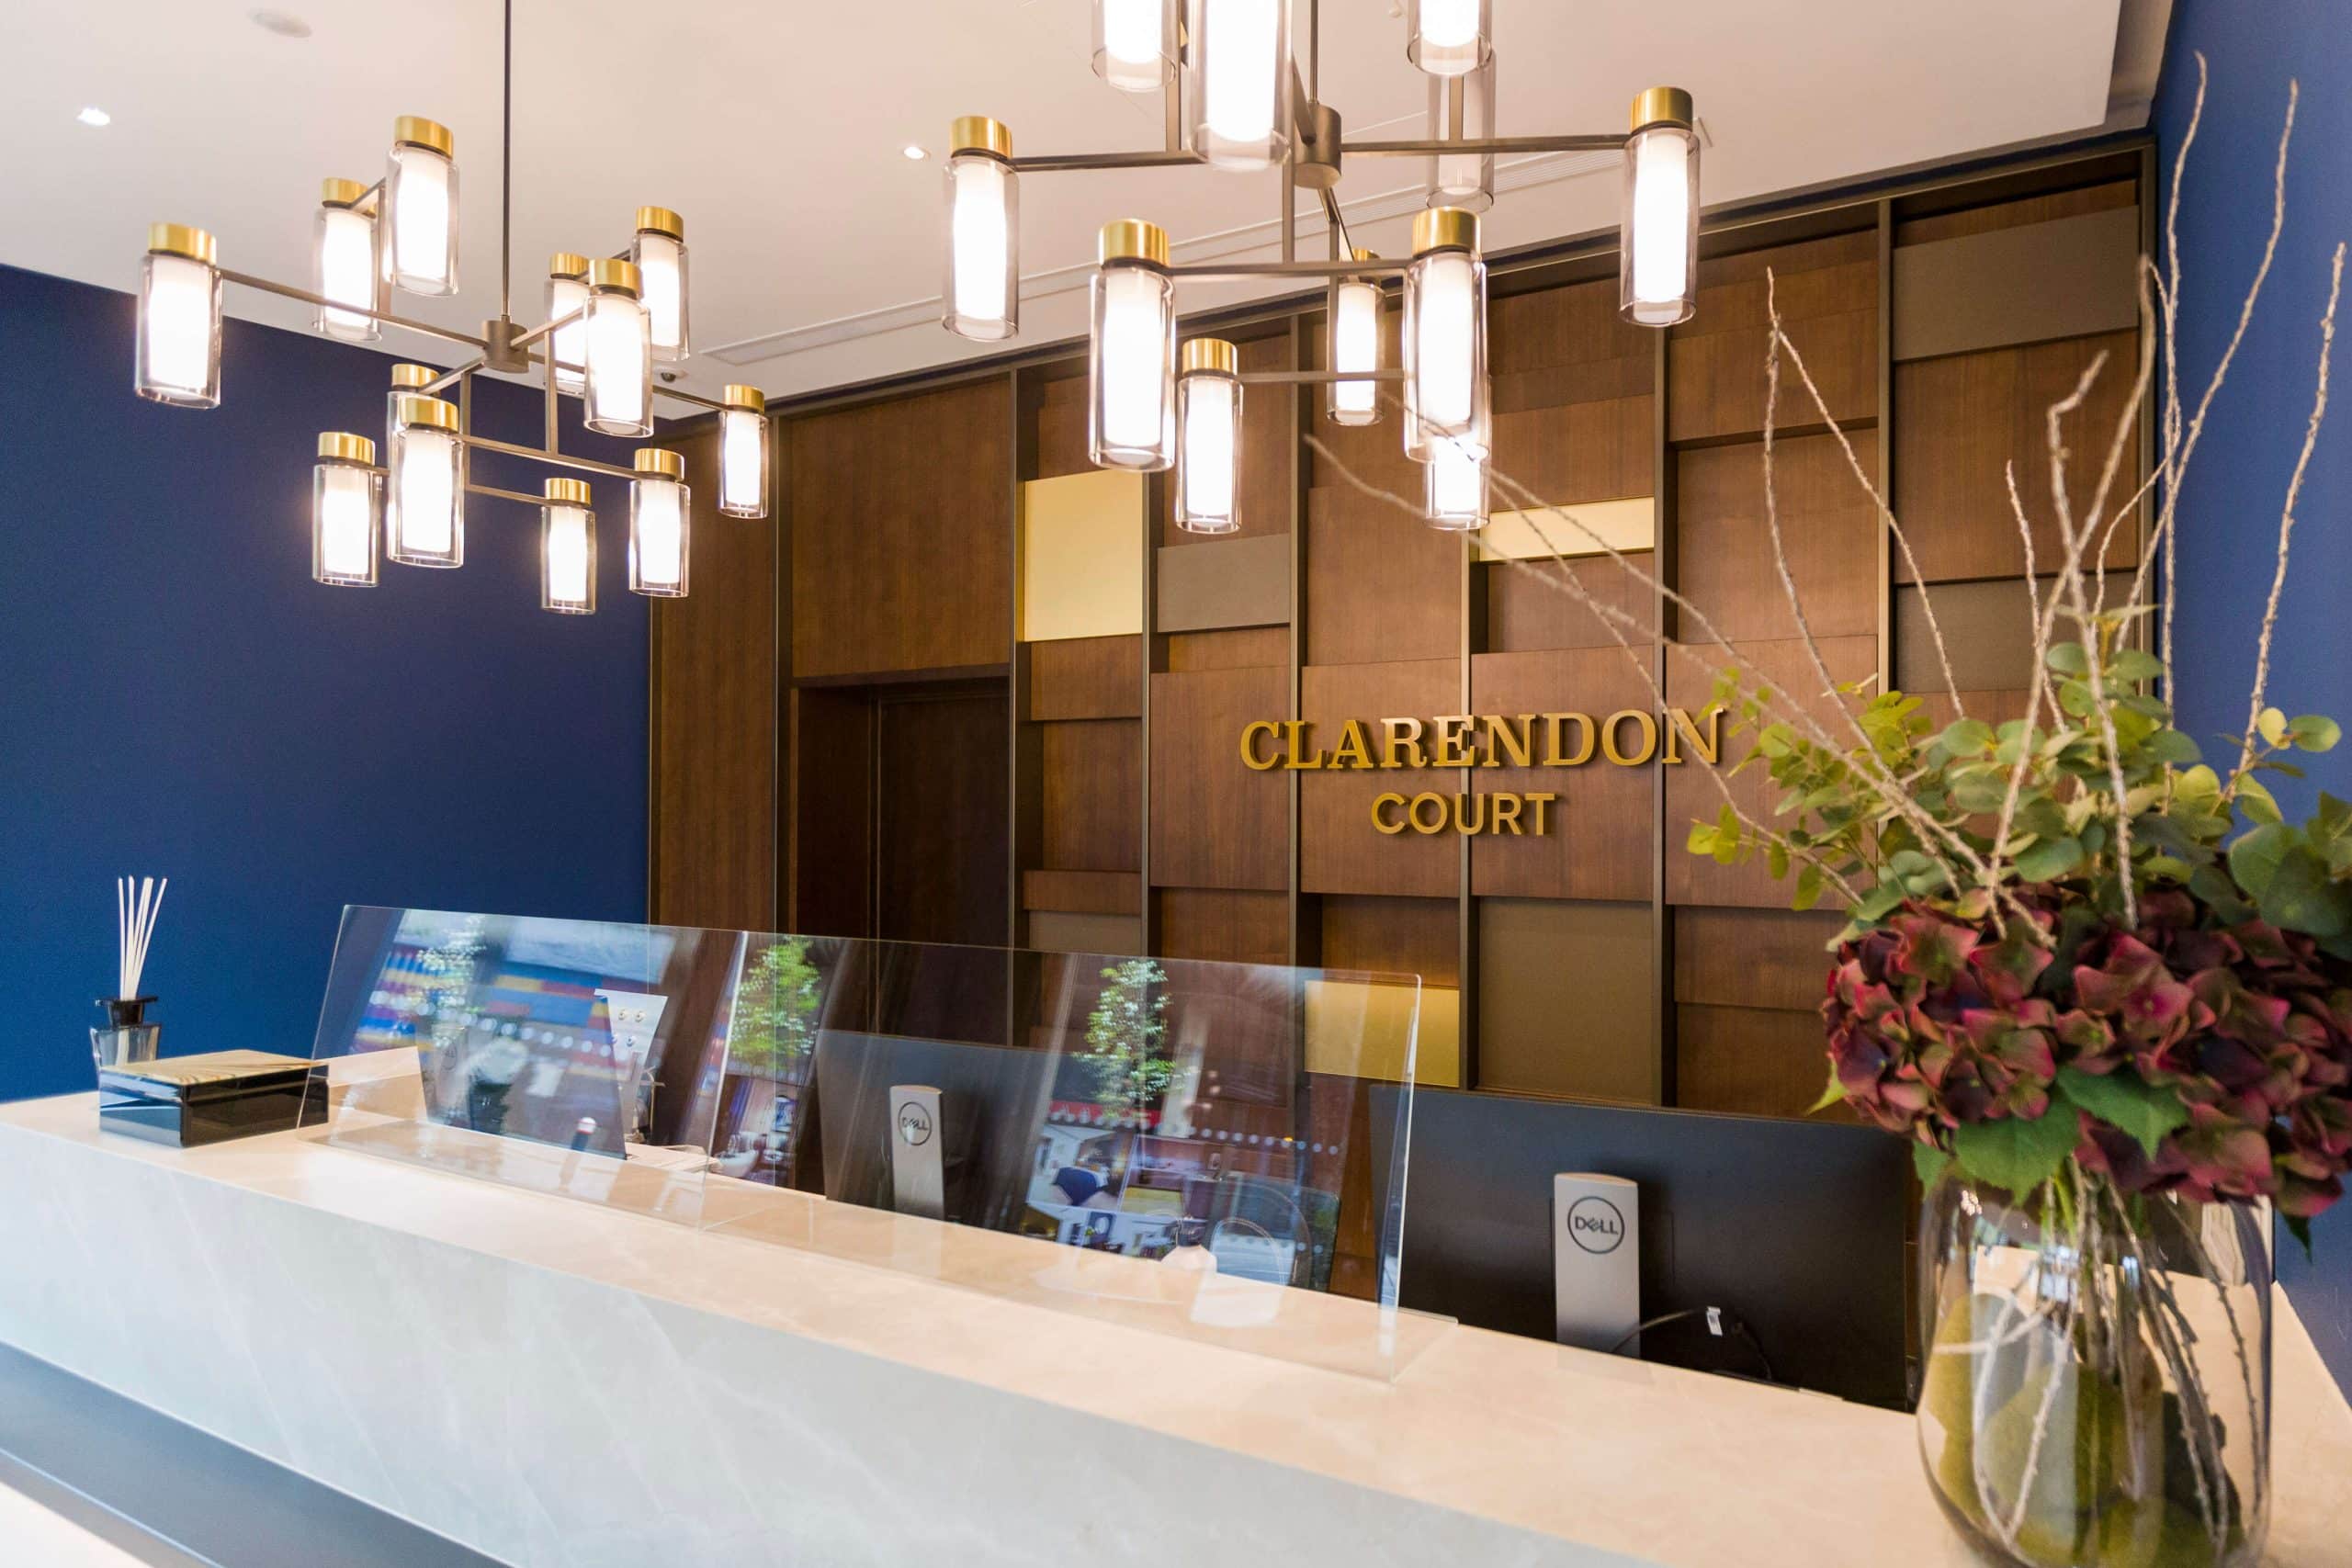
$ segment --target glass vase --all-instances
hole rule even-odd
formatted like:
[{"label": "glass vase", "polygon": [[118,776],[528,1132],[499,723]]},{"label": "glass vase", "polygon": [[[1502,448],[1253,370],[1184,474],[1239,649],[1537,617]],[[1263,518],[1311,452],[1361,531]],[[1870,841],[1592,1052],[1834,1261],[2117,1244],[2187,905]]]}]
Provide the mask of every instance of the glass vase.
[{"label": "glass vase", "polygon": [[1917,1418],[1926,1474],[1943,1510],[1986,1562],[2049,1568],[2236,1568],[2259,1560],[2269,1508],[2270,1259],[2260,1214],[2248,1206],[2120,1193],[2106,1177],[2073,1164],[2022,1201],[1946,1171],[1927,1195],[1920,1235],[1923,1377]]}]

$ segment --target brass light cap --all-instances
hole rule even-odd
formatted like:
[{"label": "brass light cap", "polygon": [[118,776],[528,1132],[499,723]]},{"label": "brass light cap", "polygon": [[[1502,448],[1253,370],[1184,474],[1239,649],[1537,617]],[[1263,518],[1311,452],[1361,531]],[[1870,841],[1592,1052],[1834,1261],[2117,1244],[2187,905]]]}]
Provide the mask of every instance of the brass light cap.
[{"label": "brass light cap", "polygon": [[966,151],[982,151],[1008,160],[1012,156],[1011,133],[1008,127],[996,119],[984,116],[963,116],[954,120],[951,128],[950,155]]},{"label": "brass light cap", "polygon": [[1416,255],[1444,248],[1463,248],[1476,253],[1478,247],[1478,220],[1476,214],[1458,208],[1442,207],[1423,209],[1415,215],[1412,227],[1412,245]]},{"label": "brass light cap", "polygon": [[646,447],[636,450],[633,458],[633,468],[638,474],[683,480],[685,473],[685,463],[682,455],[673,450],[655,447]]},{"label": "brass light cap", "polygon": [[453,155],[453,138],[448,129],[438,122],[424,117],[404,115],[395,118],[393,130],[393,142],[419,146],[437,152],[446,158]]},{"label": "brass light cap", "polygon": [[1645,90],[1633,100],[1628,132],[1637,132],[1652,125],[1668,124],[1689,129],[1694,124],[1694,108],[1691,94],[1678,87],[1656,86]]},{"label": "brass light cap", "polygon": [[1140,259],[1163,267],[1169,265],[1170,250],[1167,233],[1161,227],[1147,220],[1128,219],[1107,222],[1100,231],[1098,258],[1103,264],[1114,259]]},{"label": "brass light cap", "polygon": [[588,507],[591,503],[591,486],[587,481],[568,478],[549,478],[543,481],[543,498],[547,501]]},{"label": "brass light cap", "polygon": [[368,196],[369,187],[361,182],[337,177],[329,177],[322,180],[321,199],[322,204],[341,208],[353,208]]},{"label": "brass light cap", "polygon": [[1351,251],[1351,259],[1361,264],[1379,260],[1376,253],[1363,247],[1353,247]]},{"label": "brass light cap", "polygon": [[316,456],[321,459],[371,466],[375,463],[375,445],[371,439],[356,434],[338,432],[322,432],[317,436]]},{"label": "brass light cap", "polygon": [[217,265],[217,241],[210,232],[193,226],[168,222],[155,222],[149,226],[147,249],[152,253],[178,255],[199,261],[209,265]]},{"label": "brass light cap", "polygon": [[548,276],[577,279],[583,276],[588,269],[588,258],[579,253],[557,252],[550,254],[548,265]]},{"label": "brass light cap", "polygon": [[684,219],[674,210],[661,207],[642,206],[636,209],[635,227],[637,231],[656,232],[682,241],[684,237]]},{"label": "brass light cap", "polygon": [[395,422],[401,426],[421,426],[455,433],[458,428],[457,411],[451,403],[437,398],[415,395],[401,395],[395,399]]},{"label": "brass light cap", "polygon": [[635,263],[621,259],[599,257],[590,262],[587,270],[587,282],[593,290],[616,290],[636,298],[641,293],[641,276]]},{"label": "brass light cap", "polygon": [[746,410],[756,412],[764,412],[766,405],[765,394],[758,388],[743,384],[728,384],[723,388],[720,401],[729,408]]},{"label": "brass light cap", "polygon": [[1181,346],[1180,363],[1182,373],[1210,372],[1231,376],[1238,375],[1238,350],[1231,341],[1210,337],[1188,339]]},{"label": "brass light cap", "polygon": [[424,387],[438,378],[438,374],[432,367],[413,363],[400,363],[393,367],[391,372],[391,386],[396,389]]}]

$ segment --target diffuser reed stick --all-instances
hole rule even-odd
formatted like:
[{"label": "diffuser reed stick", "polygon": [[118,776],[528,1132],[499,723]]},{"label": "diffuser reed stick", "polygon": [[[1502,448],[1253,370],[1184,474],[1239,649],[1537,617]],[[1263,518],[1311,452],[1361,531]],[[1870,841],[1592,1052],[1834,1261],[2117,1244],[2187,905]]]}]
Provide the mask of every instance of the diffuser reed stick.
[{"label": "diffuser reed stick", "polygon": [[168,879],[119,877],[117,883],[119,955],[117,998],[127,1001],[139,998],[143,968]]}]

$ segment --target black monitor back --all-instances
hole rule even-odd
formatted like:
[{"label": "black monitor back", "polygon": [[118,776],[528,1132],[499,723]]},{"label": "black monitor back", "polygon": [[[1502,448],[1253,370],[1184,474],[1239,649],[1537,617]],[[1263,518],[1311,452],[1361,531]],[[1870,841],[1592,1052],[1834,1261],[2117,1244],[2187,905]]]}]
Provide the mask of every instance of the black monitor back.
[{"label": "black monitor back", "polygon": [[[1556,1172],[1599,1172],[1640,1182],[1641,1313],[1645,1319],[1689,1307],[1723,1306],[1750,1325],[1780,1382],[1869,1403],[1899,1406],[1905,1401],[1905,1288],[1909,1156],[1901,1140],[1861,1127],[1419,1089],[1413,1100],[1400,1286],[1402,1304],[1486,1328],[1549,1339],[1555,1337],[1551,1179]],[[1668,1341],[1654,1335],[1644,1349],[1655,1357]],[[1375,1146],[1374,1170],[1388,1168],[1384,1150]],[[1375,1130],[1393,1125],[1393,1116],[1374,1114]]]}]

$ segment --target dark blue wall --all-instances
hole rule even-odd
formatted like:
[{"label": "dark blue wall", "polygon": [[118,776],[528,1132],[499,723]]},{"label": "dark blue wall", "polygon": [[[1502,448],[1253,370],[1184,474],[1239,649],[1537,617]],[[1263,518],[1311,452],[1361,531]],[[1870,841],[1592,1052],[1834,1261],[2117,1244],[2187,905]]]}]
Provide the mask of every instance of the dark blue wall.
[{"label": "dark blue wall", "polygon": [[[375,903],[638,919],[645,907],[647,632],[644,601],[626,592],[625,494],[599,483],[600,610],[583,618],[537,609],[537,512],[475,497],[462,570],[385,567],[376,589],[328,589],[309,579],[309,490],[316,434],[335,428],[380,436],[391,355],[233,321],[227,324],[221,407],[199,412],[146,403],[131,392],[133,299],[128,295],[0,267],[0,1099],[91,1088],[86,1031],[114,977],[113,876],[167,874],[172,880],[147,970],[168,1053],[236,1047],[308,1054],[341,906]],[[541,405],[525,388],[480,389],[476,429],[536,443]],[[548,469],[482,457],[476,479],[534,493]],[[625,450],[582,437],[571,417],[566,449],[626,461]]]},{"label": "dark blue wall", "polygon": [[[2352,62],[2340,0],[2182,0],[2177,6],[2155,120],[2167,182],[2189,117],[2200,50],[2210,67],[2205,108],[2182,185],[2180,264],[2185,281],[2179,338],[2183,398],[2192,408],[2231,334],[2269,226],[2274,154],[2291,77],[2301,88],[2290,165],[2287,225],[2252,326],[2215,404],[2183,492],[2178,547],[2177,693],[2184,727],[2218,753],[2217,735],[2243,733],[2259,623],[2272,575],[2279,510],[2311,406],[2332,247],[2352,235]],[[2334,358],[2335,400],[2305,480],[2272,662],[2268,700],[2289,712],[2323,711],[2352,724],[2352,616],[2345,612],[2352,560],[2352,356],[2340,343]],[[2292,1300],[2341,1383],[2352,1391],[2352,1201],[2344,1201],[2314,1224],[2315,1263],[2287,1241],[2279,1267]],[[2352,749],[2312,760],[2310,781],[2276,787],[2291,817],[2307,810],[2318,788],[2352,799]]]}]

